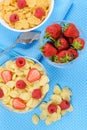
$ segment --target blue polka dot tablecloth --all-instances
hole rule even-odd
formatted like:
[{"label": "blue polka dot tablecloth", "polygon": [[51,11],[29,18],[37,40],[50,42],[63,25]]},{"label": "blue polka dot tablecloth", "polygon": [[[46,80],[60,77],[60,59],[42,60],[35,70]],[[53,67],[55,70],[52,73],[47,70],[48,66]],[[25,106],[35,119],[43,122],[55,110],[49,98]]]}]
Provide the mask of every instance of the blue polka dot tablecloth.
[{"label": "blue polka dot tablecloth", "polygon": [[[54,85],[58,84],[62,87],[67,86],[72,90],[72,94],[73,93],[71,102],[74,108],[74,110],[72,113],[68,113],[64,116],[63,116],[61,120],[51,124],[52,125],[46,126],[46,125],[44,121],[40,121],[38,125],[35,126],[32,122],[32,115],[35,113],[39,114],[41,112],[40,111],[39,107],[38,107],[32,111],[25,114],[18,114],[10,112],[2,108],[0,108],[0,130],[86,130],[87,128],[87,54],[86,49],[79,59],[75,64],[73,64],[66,68],[57,68],[53,67],[47,63],[44,59],[45,58],[40,58],[40,54],[38,48],[38,41],[31,45],[26,47],[22,45],[18,45],[14,48],[8,53],[1,58],[0,59],[0,63],[4,62],[6,60],[15,55],[25,55],[33,57],[39,59],[40,61],[45,67],[47,71],[48,75],[50,79],[50,89],[44,101],[48,101],[51,94],[52,94]],[[87,6],[87,1],[85,0],[72,0],[74,1],[68,0],[54,0],[55,4],[53,12],[51,16],[45,24],[37,30],[39,31],[43,30],[48,24],[59,20],[66,19],[66,20],[75,22],[78,26],[80,26],[86,36],[87,28],[87,9],[86,4]],[[19,34],[20,33],[13,32],[5,28],[1,25],[0,26],[0,52],[7,47],[12,43],[13,43]]]}]

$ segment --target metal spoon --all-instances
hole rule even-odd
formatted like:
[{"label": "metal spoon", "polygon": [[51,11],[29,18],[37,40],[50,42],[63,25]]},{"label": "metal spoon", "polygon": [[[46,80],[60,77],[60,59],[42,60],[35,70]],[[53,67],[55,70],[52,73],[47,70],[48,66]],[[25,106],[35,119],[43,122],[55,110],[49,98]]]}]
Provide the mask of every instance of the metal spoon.
[{"label": "metal spoon", "polygon": [[2,52],[1,51],[0,56],[4,55],[6,53],[15,46],[19,43],[24,44],[30,44],[34,41],[38,40],[40,36],[40,32],[30,31],[32,32],[25,32],[19,35],[15,42],[12,44]]}]

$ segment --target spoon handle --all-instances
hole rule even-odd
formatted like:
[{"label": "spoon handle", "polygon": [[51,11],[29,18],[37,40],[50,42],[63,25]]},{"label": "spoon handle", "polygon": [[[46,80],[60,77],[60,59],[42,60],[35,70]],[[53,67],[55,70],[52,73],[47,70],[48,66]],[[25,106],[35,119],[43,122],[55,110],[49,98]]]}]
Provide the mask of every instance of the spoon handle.
[{"label": "spoon handle", "polygon": [[18,43],[16,41],[12,44],[2,52],[1,51],[0,56],[4,55],[6,53],[11,49]]}]

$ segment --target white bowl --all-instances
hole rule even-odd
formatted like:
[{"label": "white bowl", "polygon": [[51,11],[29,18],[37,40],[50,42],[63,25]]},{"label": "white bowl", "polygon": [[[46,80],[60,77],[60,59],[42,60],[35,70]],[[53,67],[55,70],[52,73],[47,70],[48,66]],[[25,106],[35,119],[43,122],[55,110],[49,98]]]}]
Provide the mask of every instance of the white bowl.
[{"label": "white bowl", "polygon": [[[32,28],[23,30],[18,30],[11,27],[2,19],[0,17],[0,23],[7,28],[13,31],[20,32],[25,32],[34,30],[40,27],[41,26],[47,21],[51,14],[53,10],[54,4],[54,0],[51,0],[51,3],[49,12],[47,16],[42,22],[42,23]],[[1,3],[2,0],[0,0]]]}]

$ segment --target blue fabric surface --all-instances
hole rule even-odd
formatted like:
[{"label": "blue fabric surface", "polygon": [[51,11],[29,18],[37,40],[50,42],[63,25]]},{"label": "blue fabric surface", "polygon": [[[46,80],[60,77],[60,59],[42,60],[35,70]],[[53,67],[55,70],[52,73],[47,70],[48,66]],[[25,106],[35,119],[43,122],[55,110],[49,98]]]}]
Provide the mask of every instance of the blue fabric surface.
[{"label": "blue fabric surface", "polygon": [[[74,108],[74,111],[71,113],[67,113],[61,120],[54,123],[48,126],[45,125],[44,121],[40,121],[38,125],[36,126],[32,124],[31,116],[35,113],[39,114],[40,112],[39,107],[32,111],[28,113],[24,114],[20,114],[12,113],[8,111],[1,108],[0,109],[0,130],[86,130],[87,128],[87,103],[86,105],[87,99],[87,56],[86,49],[85,51],[76,63],[71,65],[72,66],[62,69],[58,69],[51,66],[42,58],[41,61],[42,63],[45,67],[47,71],[48,75],[50,79],[50,90],[45,99],[44,100],[48,101],[50,96],[52,93],[54,85],[57,83],[61,85],[61,87],[67,86],[71,89],[73,93],[72,100],[72,104]],[[87,30],[86,24],[87,18],[86,14],[87,10],[86,5],[87,5],[87,1],[83,0],[74,0],[73,3],[74,3],[72,8],[71,8],[66,16],[66,18],[65,15],[65,11],[69,0],[55,0],[55,7],[53,13],[46,24],[40,28],[39,29],[40,31],[48,24],[55,20],[55,21],[60,20],[64,18],[66,19],[74,22],[81,27],[85,34],[86,34]],[[1,47],[5,48],[15,41],[16,37],[20,34],[18,33],[12,32],[6,29],[0,25],[0,43]],[[21,50],[20,52],[22,55],[24,51],[25,56],[26,54],[30,56],[30,53],[32,49],[31,57],[36,57],[39,53],[38,49],[37,51],[38,43],[39,42],[35,42],[32,46],[33,47],[30,46],[29,45],[27,50],[25,46],[26,52],[21,48],[24,47],[19,45],[13,49],[19,52],[19,48]],[[60,13],[56,14],[58,8],[58,11],[60,8]],[[33,53],[35,48],[35,53]],[[12,49],[10,53],[13,52]],[[9,54],[6,56],[9,57]],[[10,36],[11,33],[11,38]]]}]

